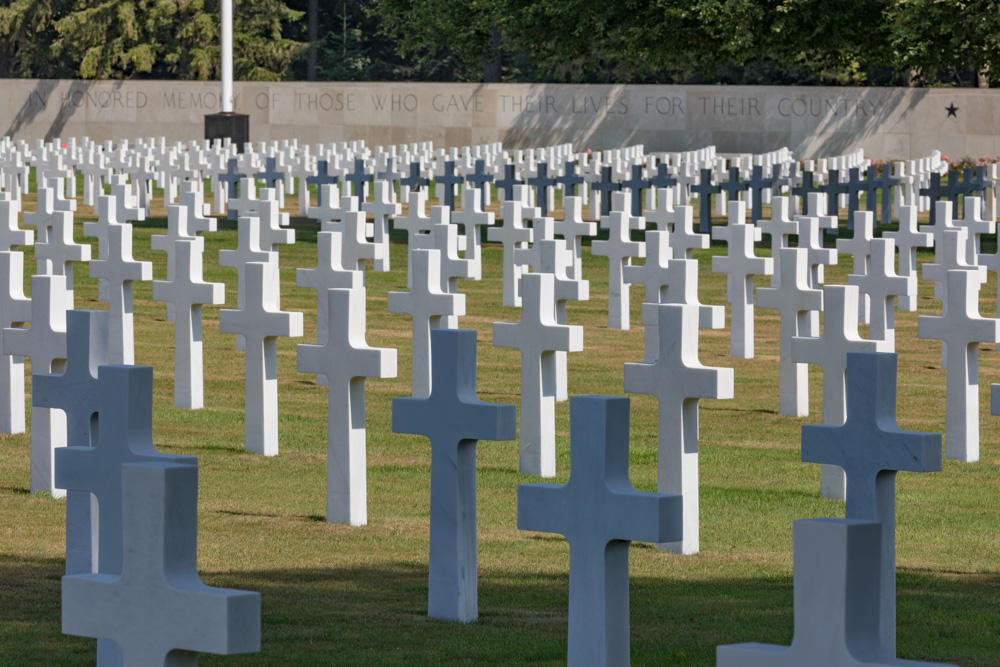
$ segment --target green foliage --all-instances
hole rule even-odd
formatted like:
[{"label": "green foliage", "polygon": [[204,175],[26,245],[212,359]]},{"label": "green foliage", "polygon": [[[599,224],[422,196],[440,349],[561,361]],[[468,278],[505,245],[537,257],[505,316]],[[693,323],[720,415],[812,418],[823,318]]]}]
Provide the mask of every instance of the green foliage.
[{"label": "green foliage", "polygon": [[[976,85],[1000,72],[1000,0],[618,0],[610,3],[579,0],[234,0],[234,76],[246,80],[306,79],[312,53],[318,80],[494,81],[592,83],[696,83],[814,85]],[[219,0],[0,0],[0,77],[166,78],[209,79],[219,77]],[[311,27],[307,12],[311,1],[318,11]]]},{"label": "green foliage", "polygon": [[1000,2],[993,0],[983,0],[943,2],[939,0],[894,0],[888,13],[893,26],[892,42],[900,66],[910,68],[929,83],[952,83],[972,80],[976,72],[996,78],[1000,77]]}]

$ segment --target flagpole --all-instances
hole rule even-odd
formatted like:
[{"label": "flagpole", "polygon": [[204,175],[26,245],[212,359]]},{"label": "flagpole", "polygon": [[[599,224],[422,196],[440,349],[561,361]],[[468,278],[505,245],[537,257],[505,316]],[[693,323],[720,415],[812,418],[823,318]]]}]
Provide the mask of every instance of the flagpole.
[{"label": "flagpole", "polygon": [[233,68],[232,55],[232,0],[221,0],[221,70],[222,86],[221,109],[222,113],[233,113],[233,97],[232,72]]}]

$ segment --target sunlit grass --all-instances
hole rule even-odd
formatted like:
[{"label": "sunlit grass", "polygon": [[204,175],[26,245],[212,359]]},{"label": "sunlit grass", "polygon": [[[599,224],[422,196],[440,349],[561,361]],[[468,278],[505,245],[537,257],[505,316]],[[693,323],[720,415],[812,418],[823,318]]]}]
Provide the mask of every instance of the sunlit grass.
[{"label": "sunlit grass", "polygon": [[[243,452],[243,353],[235,351],[234,336],[218,333],[218,308],[204,307],[205,410],[189,411],[173,408],[172,323],[165,321],[163,304],[152,302],[149,282],[135,285],[136,362],[155,367],[154,440],[163,451],[196,455],[200,459],[199,566],[206,583],[262,592],[264,649],[257,655],[228,658],[203,657],[205,665],[391,664],[561,662],[565,661],[568,549],[563,538],[516,530],[516,486],[537,479],[519,474],[517,442],[483,442],[478,445],[479,622],[462,626],[426,618],[430,447],[424,438],[391,434],[391,398],[410,394],[409,318],[386,313],[386,293],[405,289],[406,236],[393,236],[391,274],[368,273],[368,344],[398,348],[398,378],[367,381],[369,526],[356,528],[325,523],[326,390],[295,370],[295,344],[315,341],[316,294],[295,286],[294,269],[316,264],[315,223],[296,218],[299,241],[281,250],[282,308],[305,312],[305,337],[279,340],[280,456],[267,459]],[[730,359],[728,332],[701,331],[700,358],[703,364],[736,368],[736,398],[728,401],[702,401],[700,424],[701,554],[682,558],[639,543],[631,549],[631,646],[635,664],[714,664],[715,645],[740,641],[791,642],[791,522],[798,518],[842,515],[843,505],[818,498],[819,468],[799,460],[799,428],[821,418],[821,371],[810,366],[810,418],[778,417],[778,321],[776,311],[757,310],[756,359]],[[947,461],[941,473],[898,475],[898,655],[906,658],[983,665],[1000,663],[1000,579],[998,569],[1000,428],[988,412],[989,383],[1000,376],[997,353],[982,345],[980,367],[982,460],[974,465]],[[28,494],[28,435],[0,436],[0,664],[92,665],[95,642],[60,633],[58,580],[63,570],[64,502]],[[632,331],[607,330],[607,259],[592,256],[584,249],[591,301],[568,306],[568,321],[585,327],[585,352],[569,354],[569,393],[622,395],[623,363],[642,360],[639,291],[632,290]],[[491,243],[484,251],[483,281],[459,283],[468,305],[460,326],[478,331],[478,393],[486,401],[519,403],[519,353],[492,347],[492,322],[518,320],[519,310],[501,306],[501,249]],[[899,361],[899,423],[906,429],[943,430],[945,374],[938,368],[939,343],[916,339],[916,312],[896,314]],[[631,476],[637,489],[655,490],[657,410],[651,396],[632,397]],[[235,270],[217,267],[218,250],[237,244],[232,222],[206,237],[205,279],[227,283],[227,308],[235,305]],[[157,280],[165,277],[165,255],[149,251],[149,236],[162,232],[167,214],[158,197],[150,220],[135,226],[135,256],[153,261]],[[725,249],[717,245],[700,253],[700,296],[704,303],[724,304],[725,277],[711,273],[709,257]],[[558,482],[569,475],[568,404],[557,404]],[[76,306],[97,309],[96,283],[77,268]],[[929,284],[920,283],[920,313],[940,312]],[[993,277],[979,301],[983,314],[995,314]],[[827,269],[828,283],[844,283],[849,261]],[[94,216],[82,204],[76,216],[78,241],[81,222]]]}]

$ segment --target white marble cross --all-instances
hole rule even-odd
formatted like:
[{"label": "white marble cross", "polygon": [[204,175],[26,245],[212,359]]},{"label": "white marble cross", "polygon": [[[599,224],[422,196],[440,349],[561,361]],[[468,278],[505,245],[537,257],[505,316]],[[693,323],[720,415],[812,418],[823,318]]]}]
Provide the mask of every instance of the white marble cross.
[{"label": "white marble cross", "polygon": [[915,297],[917,290],[917,278],[915,273],[905,276],[897,275],[895,271],[895,242],[890,238],[872,239],[868,271],[864,276],[849,275],[847,279],[849,284],[858,286],[861,294],[867,295],[870,301],[871,310],[869,337],[874,340],[886,340],[887,348],[881,351],[895,352],[894,323],[894,314],[895,310],[894,297],[900,300],[910,296]]},{"label": "white marble cross", "polygon": [[[72,454],[68,462],[63,457],[75,447],[91,447],[96,444],[98,432],[97,425],[101,393],[98,378],[98,367],[108,363],[108,317],[106,311],[72,310],[66,313],[67,343],[67,356],[64,373],[58,374],[35,374],[32,379],[32,400],[38,407],[61,410],[66,416],[66,448],[58,448],[55,457],[55,482],[66,489],[66,574],[96,573],[99,563],[99,525],[96,498],[90,492],[68,488],[65,480],[74,475]],[[114,504],[120,509],[120,499],[107,498],[108,512]],[[60,471],[61,465],[70,465],[70,471]],[[109,533],[121,533],[109,527]]]},{"label": "white marble cross", "polygon": [[591,237],[597,235],[597,224],[593,222],[585,222],[582,218],[582,211],[583,201],[581,197],[575,196],[565,196],[563,200],[564,213],[562,220],[555,220],[553,226],[554,233],[562,237],[566,242],[569,249],[572,253],[573,261],[567,272],[568,277],[575,280],[582,280],[582,240],[587,237]]},{"label": "white marble cross", "polygon": [[476,443],[480,440],[512,440],[516,434],[516,413],[514,405],[485,403],[476,397],[476,331],[437,330],[430,336],[433,347],[432,391],[425,397],[394,398],[392,404],[392,432],[425,435],[431,442],[430,537],[428,611],[430,617],[463,622],[472,622],[478,617],[476,507]]},{"label": "white marble cross", "polygon": [[327,424],[327,472],[326,521],[359,526],[367,524],[365,393],[365,378],[396,378],[396,349],[370,348],[365,341],[366,317],[366,297],[364,288],[326,290],[327,337],[320,344],[301,344],[297,346],[297,368],[299,372],[322,373],[329,385]]},{"label": "white marble cross", "polygon": [[[278,263],[277,254],[261,246],[260,219],[257,215],[239,217],[237,223],[237,234],[238,244],[236,249],[220,249],[218,263],[220,267],[236,268],[237,272],[237,309],[243,309],[247,290],[246,283],[246,264],[253,262],[269,262]],[[245,350],[245,337],[241,334],[237,334],[237,350]]]},{"label": "white marble cross", "polygon": [[73,238],[74,227],[72,214],[67,212],[56,212],[48,225],[46,237],[43,242],[40,230],[35,245],[35,255],[37,262],[37,270],[44,275],[58,275],[66,277],[66,288],[71,294],[73,291],[73,261],[89,261],[91,257],[91,246],[84,244],[76,244]]},{"label": "white marble cross", "polygon": [[881,529],[877,522],[826,518],[793,521],[794,571],[793,575],[794,637],[790,647],[758,643],[732,644],[717,647],[716,662],[717,667],[799,667],[806,665],[817,667],[915,667],[929,663],[895,659],[895,650],[887,652],[879,644],[880,621],[878,592],[883,583],[877,564],[881,555],[880,549]]},{"label": "white marble cross", "polygon": [[[296,286],[317,290],[317,344],[326,343],[329,318],[327,312],[328,302],[325,291],[334,288],[352,289],[364,287],[364,273],[360,270],[344,268],[343,263],[344,232],[319,231],[317,235],[317,266],[313,268],[296,268]],[[325,375],[317,372],[317,385],[326,385]]]},{"label": "white marble cross", "polygon": [[[872,211],[856,211],[854,215],[853,235],[851,239],[842,238],[836,240],[836,252],[850,255],[853,259],[853,269],[850,274],[862,278],[869,273],[869,259],[871,251],[871,243],[874,238],[873,231],[874,220]],[[858,323],[868,324],[871,307],[867,293],[862,292],[859,302]]]},{"label": "white marble cross", "polygon": [[521,276],[522,317],[520,322],[496,322],[493,327],[494,346],[519,349],[521,356],[520,455],[519,471],[524,473],[550,477],[555,476],[555,351],[581,351],[583,347],[583,328],[579,326],[557,324],[555,317],[554,277],[549,274],[529,274]]},{"label": "white marble cross", "polygon": [[[933,235],[929,233],[918,231],[917,220],[918,207],[905,205],[898,207],[897,212],[899,220],[898,231],[888,231],[883,234],[883,238],[893,240],[899,251],[899,276],[906,277],[917,275],[917,248],[928,248],[933,246]],[[915,289],[912,294],[898,296],[898,307],[902,310],[913,312],[917,307],[917,297]]]},{"label": "white marble cross", "polygon": [[684,498],[683,536],[681,540],[659,545],[663,549],[677,553],[692,554],[699,551],[698,454],[698,407],[700,398],[725,399],[734,397],[734,369],[702,366],[698,358],[698,307],[689,305],[660,304],[644,306],[656,315],[658,339],[657,359],[650,363],[626,363],[624,374],[624,389],[626,393],[638,393],[656,396],[659,406],[657,472],[657,490],[662,493],[679,494]]},{"label": "white marble cross", "polygon": [[[191,212],[187,205],[180,204],[171,204],[166,206],[167,210],[167,233],[163,235],[153,235],[150,239],[150,246],[152,250],[167,253],[167,265],[166,278],[168,282],[175,279],[176,262],[175,255],[176,242],[181,239],[190,239],[195,238],[195,234],[189,227],[189,221]],[[107,226],[103,226],[99,240],[99,257],[105,258]],[[174,303],[167,303],[166,316],[167,321],[174,321]],[[102,278],[102,283],[106,294],[107,287],[106,283]]]},{"label": "white marble cross", "polygon": [[675,222],[674,200],[672,188],[655,188],[656,198],[656,205],[644,213],[647,223],[654,225],[657,231],[664,232],[670,231]]},{"label": "white marble cross", "polygon": [[533,241],[533,230],[524,226],[523,219],[524,207],[519,199],[508,197],[501,205],[503,225],[491,227],[487,230],[487,236],[489,241],[502,243],[503,248],[502,265],[502,305],[507,306],[521,306],[521,296],[518,291],[522,267],[515,262],[515,249],[525,247]]},{"label": "white marble cross", "polygon": [[482,227],[490,228],[495,222],[494,212],[483,212],[482,207],[482,191],[475,188],[462,190],[462,210],[453,211],[451,218],[453,223],[464,225],[465,258],[469,263],[469,279],[478,280],[482,279]]},{"label": "white marble cross", "polygon": [[21,229],[18,225],[18,220],[21,207],[20,201],[11,197],[9,193],[0,192],[0,251],[14,251],[21,247],[33,245],[34,241],[34,234],[32,230]]},{"label": "white marble cross", "polygon": [[591,255],[609,257],[608,327],[613,329],[628,330],[630,326],[630,312],[629,285],[625,280],[624,273],[626,266],[631,265],[631,258],[645,258],[645,243],[632,241],[630,235],[630,215],[622,211],[614,211],[601,219],[606,221],[610,237],[606,240],[592,242]]},{"label": "white marble cross", "polygon": [[[31,317],[31,300],[25,297],[23,292],[24,274],[23,264],[24,258],[23,253],[19,251],[0,250],[0,284],[6,284],[6,289],[0,290],[0,329],[16,328],[29,322]],[[25,432],[25,381],[23,356],[8,354],[0,348],[0,412],[0,431],[12,434]]]},{"label": "white marble cross", "polygon": [[808,251],[803,248],[787,248],[779,250],[779,262],[784,268],[785,275],[777,286],[757,289],[757,304],[759,308],[779,310],[780,316],[779,351],[779,415],[803,417],[808,415],[808,377],[806,365],[794,362],[792,356],[792,339],[800,334],[810,311],[823,310],[822,292],[808,286]]},{"label": "white marble cross", "polygon": [[974,272],[980,283],[985,283],[987,279],[987,271],[985,267],[967,263],[968,230],[961,228],[948,228],[935,235],[935,262],[925,262],[922,266],[922,278],[926,281],[933,281],[935,285],[935,299],[947,300],[945,285],[947,273],[952,270],[970,270]]},{"label": "white marble cross", "polygon": [[401,215],[402,205],[393,199],[392,181],[375,180],[374,185],[374,194],[371,202],[362,202],[360,206],[363,211],[373,217],[373,243],[382,249],[380,257],[373,259],[373,270],[380,272],[386,272],[390,270],[390,249],[389,220]]},{"label": "white marble cross", "polygon": [[408,253],[407,272],[407,287],[413,288],[413,253],[419,246],[418,236],[429,234],[432,221],[425,213],[427,198],[427,192],[423,189],[408,193],[408,201],[407,212],[405,216],[397,216],[393,222],[394,229],[401,229],[407,232]]},{"label": "white marble cross", "polygon": [[968,229],[955,227],[952,218],[952,203],[948,201],[937,201],[933,203],[935,211],[936,221],[934,225],[925,225],[922,229],[928,229],[933,238],[933,245],[935,252],[934,263],[925,262],[922,268],[922,279],[935,281],[934,298],[940,300],[945,299],[944,277],[947,270],[968,266]]},{"label": "white marble cross", "polygon": [[246,340],[245,416],[245,448],[249,451],[267,456],[278,455],[277,336],[298,337],[303,335],[303,313],[280,311],[280,280],[278,264],[274,262],[250,262],[245,265],[246,279],[246,303],[237,310],[225,309],[219,311],[220,332],[242,334]]},{"label": "white marble cross", "polygon": [[201,582],[197,572],[197,523],[198,467],[168,463],[137,463],[121,467],[123,503],[122,524],[124,555],[120,574],[79,574],[62,578],[62,629],[65,634],[109,639],[120,645],[125,665],[196,665],[198,653],[239,654],[259,651],[261,635],[260,597],[258,593],[211,587]]},{"label": "white marble cross", "polygon": [[946,361],[946,407],[945,453],[947,458],[968,462],[979,461],[979,406],[978,351],[979,343],[1000,343],[1000,319],[981,317],[979,313],[979,294],[981,282],[977,271],[965,269],[948,270],[945,279],[946,290],[942,316],[919,316],[918,321],[918,337],[922,339],[941,340]]},{"label": "white marble cross", "polygon": [[629,480],[629,400],[625,397],[575,396],[570,401],[571,476],[565,485],[543,484],[522,484],[518,486],[517,529],[562,534],[567,538],[570,552],[568,645],[568,665],[606,665],[612,667],[629,664],[629,601],[628,553],[631,540],[662,543],[680,540],[682,531],[682,497],[635,491]]},{"label": "white marble cross", "polygon": [[173,253],[176,269],[172,279],[153,282],[152,291],[153,300],[162,301],[174,306],[175,317],[174,368],[174,405],[181,408],[199,409],[204,406],[203,385],[202,305],[221,305],[225,303],[225,285],[221,283],[208,283],[203,280],[203,259],[204,237],[177,239],[174,243],[175,249]]},{"label": "white marble cross", "polygon": [[780,283],[781,268],[780,261],[781,256],[780,250],[789,247],[789,236],[799,234],[799,225],[797,220],[793,220],[789,215],[789,198],[785,196],[777,196],[772,199],[771,219],[761,219],[757,225],[763,234],[768,234],[770,238],[771,254],[774,264],[774,271],[771,278],[770,287],[775,289]]},{"label": "white marble cross", "polygon": [[[573,279],[567,275],[573,262],[572,253],[565,248],[566,241],[562,239],[539,240],[534,245],[537,251],[537,272],[551,274],[554,278],[554,293],[556,312],[556,324],[567,325],[566,306],[568,301],[589,301],[589,281]],[[555,352],[556,374],[556,401],[566,401],[568,397],[567,351],[559,350]]]},{"label": "white marble cross", "polygon": [[90,276],[107,281],[109,310],[109,361],[113,364],[134,365],[134,337],[132,283],[136,281],[147,281],[152,279],[152,263],[144,261],[135,261],[132,256],[132,226],[128,224],[111,224],[107,229],[108,250],[105,259],[97,259],[90,262],[89,268]]},{"label": "white marble cross", "polygon": [[693,207],[685,206],[678,206],[674,212],[674,223],[669,232],[669,245],[673,250],[675,259],[692,259],[694,249],[707,249],[710,244],[710,235],[694,231]]},{"label": "white marble cross", "polygon": [[991,220],[982,218],[982,199],[978,197],[966,196],[963,201],[964,211],[964,217],[953,222],[954,226],[966,229],[968,233],[968,250],[966,261],[970,264],[979,264],[978,260],[981,246],[981,237],[987,234],[992,235],[996,233],[996,222]]},{"label": "white marble cross", "polygon": [[[891,352],[889,345],[883,340],[863,340],[858,333],[858,309],[859,291],[855,285],[829,285],[823,287],[823,326],[822,335],[818,337],[795,337],[792,341],[792,359],[795,363],[815,364],[821,367],[823,372],[823,424],[841,426],[846,420],[846,386],[845,379],[848,352]],[[821,470],[821,496],[843,501],[847,490],[843,469],[833,465],[822,465]]]},{"label": "white marble cross", "polygon": [[[3,350],[6,355],[31,358],[33,374],[62,372],[65,364],[67,346],[66,337],[66,313],[73,308],[72,296],[66,288],[65,276],[32,276],[31,281],[31,326],[27,328],[8,328],[3,331]],[[34,406],[33,400],[31,411],[31,465],[30,488],[32,493],[45,492],[59,499],[65,495],[64,490],[55,486],[53,472],[55,449],[66,445],[66,419],[62,411]]]},{"label": "white marble cross", "polygon": [[[774,270],[774,262],[772,258],[757,257],[754,253],[754,243],[762,239],[761,229],[744,223],[731,224],[727,228],[729,237],[726,256],[712,256],[712,272],[727,274],[727,299],[731,305],[730,340],[730,355],[737,358],[752,359],[754,355],[754,275],[771,275]],[[745,208],[745,202],[730,202],[730,211],[734,205]]]},{"label": "white marble cross", "polygon": [[853,352],[847,356],[846,421],[841,425],[807,425],[802,427],[802,461],[838,466],[846,473],[846,518],[878,522],[882,526],[879,598],[878,611],[879,645],[886,655],[895,656],[895,477],[897,471],[929,472],[942,470],[941,437],[936,433],[905,431],[897,426],[896,416],[897,359],[895,353]]},{"label": "white marble cross", "polygon": [[[824,265],[835,265],[838,261],[838,253],[836,249],[829,249],[824,247],[824,234],[820,218],[813,216],[797,216],[799,228],[799,238],[798,247],[807,250],[807,276],[809,288],[820,290],[824,281]],[[807,313],[800,336],[813,336],[818,335],[819,327],[819,311]]]},{"label": "white marble cross", "polygon": [[431,393],[431,330],[442,328],[443,318],[464,316],[465,312],[465,295],[446,293],[441,289],[440,268],[440,251],[431,249],[414,251],[411,263],[413,270],[413,286],[411,292],[388,292],[388,309],[390,313],[409,314],[412,320],[411,393],[414,398],[426,398]]}]

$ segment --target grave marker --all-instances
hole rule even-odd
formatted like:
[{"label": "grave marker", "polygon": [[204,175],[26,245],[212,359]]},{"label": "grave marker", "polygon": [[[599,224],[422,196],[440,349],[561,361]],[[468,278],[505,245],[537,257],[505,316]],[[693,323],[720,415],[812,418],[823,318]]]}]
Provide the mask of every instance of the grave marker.
[{"label": "grave marker", "polygon": [[476,331],[439,330],[432,333],[433,357],[432,389],[425,398],[394,398],[392,408],[392,429],[394,433],[407,433],[426,436],[431,442],[431,493],[428,616],[467,623],[476,620],[478,613],[477,575],[475,451],[478,440],[512,440],[516,433],[516,413],[513,405],[484,403],[476,397]]},{"label": "grave marker", "polygon": [[568,664],[628,665],[629,661],[629,607],[628,553],[631,540],[663,543],[680,539],[682,526],[682,499],[678,496],[638,492],[633,488],[628,477],[629,399],[595,396],[576,396],[570,400],[571,476],[565,485],[543,484],[522,484],[518,486],[518,529],[561,534],[567,538],[570,550]]}]

